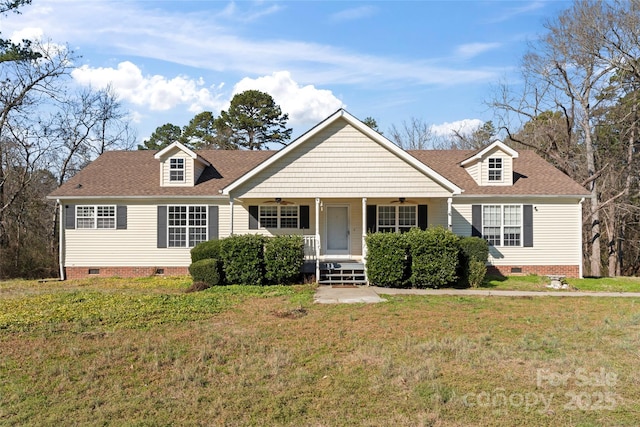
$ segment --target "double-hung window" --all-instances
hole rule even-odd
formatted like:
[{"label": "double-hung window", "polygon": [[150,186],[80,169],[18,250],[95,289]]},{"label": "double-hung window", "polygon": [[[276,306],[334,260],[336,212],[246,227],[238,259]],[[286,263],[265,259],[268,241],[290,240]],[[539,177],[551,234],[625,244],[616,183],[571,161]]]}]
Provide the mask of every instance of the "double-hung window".
[{"label": "double-hung window", "polygon": [[170,182],[183,182],[185,179],[185,163],[183,158],[171,158],[169,162],[169,178]]},{"label": "double-hung window", "polygon": [[522,236],[522,205],[484,205],[482,209],[482,235],[492,246],[521,246]]},{"label": "double-hung window", "polygon": [[207,240],[207,206],[169,206],[167,211],[168,215],[168,247],[192,247],[199,243]]},{"label": "double-hung window", "polygon": [[299,220],[299,206],[275,205],[272,206],[264,205],[259,207],[259,222],[261,228],[298,228]]},{"label": "double-hung window", "polygon": [[80,205],[76,207],[76,229],[116,229],[116,207],[112,205]]},{"label": "double-hung window", "polygon": [[398,205],[396,206],[379,206],[377,211],[378,217],[378,231],[383,232],[405,232],[412,228],[417,227],[417,205]]},{"label": "double-hung window", "polygon": [[503,163],[501,158],[488,158],[488,180],[494,182],[498,182],[502,181],[503,171]]}]

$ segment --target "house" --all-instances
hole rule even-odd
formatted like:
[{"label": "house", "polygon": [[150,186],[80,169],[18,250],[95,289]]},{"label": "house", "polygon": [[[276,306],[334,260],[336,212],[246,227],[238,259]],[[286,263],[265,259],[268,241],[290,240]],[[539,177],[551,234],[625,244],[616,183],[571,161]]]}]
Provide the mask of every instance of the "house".
[{"label": "house", "polygon": [[560,274],[572,277],[582,277],[582,201],[590,193],[533,152],[515,150],[498,141],[479,151],[455,150],[404,151],[341,108],[280,151],[252,151],[192,150],[176,142],[160,151],[106,152],[48,196],[60,206],[60,267],[62,277],[175,275],[188,273],[191,248],[198,242],[244,233],[304,235],[306,259],[316,277],[327,279],[331,268],[350,268],[363,276],[366,259],[365,235],[372,231],[401,232],[413,227],[445,227],[462,236],[482,236],[490,242],[489,268],[506,275],[517,273]]}]

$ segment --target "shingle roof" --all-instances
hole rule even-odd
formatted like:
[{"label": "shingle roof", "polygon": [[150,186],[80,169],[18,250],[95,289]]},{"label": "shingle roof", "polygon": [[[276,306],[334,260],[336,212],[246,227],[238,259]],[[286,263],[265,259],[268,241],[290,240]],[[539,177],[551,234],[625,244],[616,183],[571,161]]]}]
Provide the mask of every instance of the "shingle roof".
[{"label": "shingle roof", "polygon": [[160,162],[153,157],[158,152],[154,150],[140,150],[138,151],[118,151],[106,152],[49,195],[49,197],[85,197],[180,196],[217,196],[223,188],[275,153],[275,151],[208,150],[201,150],[196,153],[213,165],[205,169],[194,187],[160,187]]},{"label": "shingle roof", "polygon": [[[151,150],[140,151],[114,151],[105,153],[48,196],[53,198],[94,197],[141,197],[184,196],[218,196],[222,189],[273,155],[276,151],[212,150],[197,151],[198,155],[211,163],[212,167],[207,167],[194,187],[161,187],[159,163],[154,157],[157,151]],[[471,150],[409,150],[409,154],[464,190],[463,195],[559,195],[588,196],[588,191],[533,152],[524,150],[519,152],[519,157],[514,160],[513,168],[517,178],[513,186],[478,186],[472,178],[459,163],[474,154]]]}]

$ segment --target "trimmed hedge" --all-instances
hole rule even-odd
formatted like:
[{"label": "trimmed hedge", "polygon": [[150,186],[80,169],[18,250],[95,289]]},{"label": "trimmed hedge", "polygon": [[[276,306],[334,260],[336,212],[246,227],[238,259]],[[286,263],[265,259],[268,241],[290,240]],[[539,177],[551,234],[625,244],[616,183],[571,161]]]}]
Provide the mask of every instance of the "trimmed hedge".
[{"label": "trimmed hedge", "polygon": [[459,237],[450,231],[440,227],[424,230],[412,229],[406,234],[411,260],[411,282],[414,287],[432,287],[437,288],[447,285],[456,281],[457,277],[459,246]]},{"label": "trimmed hedge", "polygon": [[486,264],[484,262],[472,259],[469,265],[468,282],[470,287],[476,288],[481,285],[485,277],[487,270]]},{"label": "trimmed hedge", "polygon": [[255,285],[262,285],[264,278],[264,251],[265,237],[253,234],[245,235],[234,235],[221,240],[221,255],[226,282],[230,284]]},{"label": "trimmed hedge", "polygon": [[407,244],[404,234],[392,233],[373,233],[366,236],[367,254],[367,276],[369,281],[377,286],[390,287],[400,287],[404,286],[408,278],[408,267]]},{"label": "trimmed hedge", "polygon": [[221,276],[221,268],[220,261],[216,259],[202,259],[192,263],[189,267],[189,271],[195,283],[202,282],[210,286],[215,286],[222,283]]},{"label": "trimmed hedge", "polygon": [[191,259],[192,263],[204,259],[221,259],[221,240],[211,240],[202,242],[193,247],[190,252],[191,254]]},{"label": "trimmed hedge", "polygon": [[302,235],[282,235],[269,238],[267,238],[264,247],[264,256],[265,276],[267,280],[274,284],[287,284],[292,283],[300,277],[304,260],[304,241]]},{"label": "trimmed hedge", "polygon": [[466,256],[469,261],[472,260],[480,261],[484,263],[488,262],[489,248],[488,242],[484,239],[479,237],[461,237],[459,243],[461,252]]}]

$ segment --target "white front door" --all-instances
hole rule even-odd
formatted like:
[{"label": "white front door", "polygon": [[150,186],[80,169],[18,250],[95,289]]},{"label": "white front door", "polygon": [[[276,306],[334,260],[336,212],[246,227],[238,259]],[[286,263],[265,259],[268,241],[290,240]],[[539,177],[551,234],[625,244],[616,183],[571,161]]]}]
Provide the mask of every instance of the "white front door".
[{"label": "white front door", "polygon": [[331,255],[349,255],[349,244],[350,240],[349,223],[349,206],[330,206],[330,205],[326,207],[326,239],[327,245],[326,254]]}]

